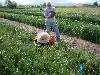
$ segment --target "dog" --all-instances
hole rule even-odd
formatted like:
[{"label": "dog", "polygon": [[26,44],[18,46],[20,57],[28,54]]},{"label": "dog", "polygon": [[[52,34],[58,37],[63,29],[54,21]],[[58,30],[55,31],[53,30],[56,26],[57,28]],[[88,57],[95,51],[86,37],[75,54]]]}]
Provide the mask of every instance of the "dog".
[{"label": "dog", "polygon": [[56,40],[56,39],[55,35],[51,34],[49,38],[49,40],[48,45],[52,45],[55,44]]},{"label": "dog", "polygon": [[55,35],[51,34],[51,35],[46,32],[42,32],[38,33],[34,40],[35,47],[36,46],[40,46],[49,45],[49,46],[54,44],[56,40]]}]

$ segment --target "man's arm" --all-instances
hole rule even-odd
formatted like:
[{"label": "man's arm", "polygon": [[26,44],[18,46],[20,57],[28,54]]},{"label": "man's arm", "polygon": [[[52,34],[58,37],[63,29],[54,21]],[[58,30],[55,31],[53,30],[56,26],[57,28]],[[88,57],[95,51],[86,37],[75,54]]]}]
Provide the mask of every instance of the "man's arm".
[{"label": "man's arm", "polygon": [[46,10],[45,8],[44,13],[44,18],[48,18],[47,8]]},{"label": "man's arm", "polygon": [[56,15],[56,11],[55,7],[53,7],[54,13],[54,17]]}]

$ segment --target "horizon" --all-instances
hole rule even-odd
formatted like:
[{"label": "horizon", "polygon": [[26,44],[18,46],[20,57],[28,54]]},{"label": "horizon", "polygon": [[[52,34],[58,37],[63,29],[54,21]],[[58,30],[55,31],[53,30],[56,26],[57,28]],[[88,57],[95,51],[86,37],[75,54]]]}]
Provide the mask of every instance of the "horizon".
[{"label": "horizon", "polygon": [[[54,5],[57,6],[55,5],[64,6],[68,6],[80,4],[91,4],[95,2],[95,1],[99,1],[98,2],[100,5],[100,0],[65,0],[67,1],[63,0],[12,0],[10,1],[14,1],[19,5],[39,5],[44,3],[51,2],[53,6]],[[0,3],[3,3],[3,5],[6,0],[0,0]]]}]

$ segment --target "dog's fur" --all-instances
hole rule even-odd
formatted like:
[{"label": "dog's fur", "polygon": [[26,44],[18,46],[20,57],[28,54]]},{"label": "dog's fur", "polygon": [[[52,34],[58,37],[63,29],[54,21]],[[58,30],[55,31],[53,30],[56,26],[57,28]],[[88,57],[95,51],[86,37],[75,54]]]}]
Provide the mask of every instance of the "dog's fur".
[{"label": "dog's fur", "polygon": [[54,35],[50,35],[46,32],[40,32],[42,33],[38,33],[37,36],[36,36],[34,41],[35,45],[51,45],[55,43],[56,39]]},{"label": "dog's fur", "polygon": [[56,38],[55,35],[51,34],[49,38],[49,40],[48,44],[51,45],[55,43],[56,42]]},{"label": "dog's fur", "polygon": [[37,36],[36,36],[34,41],[35,45],[46,45],[49,41],[49,39],[47,39],[51,36],[46,32],[41,32],[37,33]]}]

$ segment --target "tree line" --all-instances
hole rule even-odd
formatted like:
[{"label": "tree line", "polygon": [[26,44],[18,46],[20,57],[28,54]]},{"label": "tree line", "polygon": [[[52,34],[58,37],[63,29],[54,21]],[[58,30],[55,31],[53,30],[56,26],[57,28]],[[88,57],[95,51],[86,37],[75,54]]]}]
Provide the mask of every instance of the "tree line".
[{"label": "tree line", "polygon": [[8,8],[12,8],[13,9],[17,7],[17,3],[14,1],[6,0],[3,6],[2,2],[1,4],[0,2],[0,7],[3,7],[6,8],[4,7]]},{"label": "tree line", "polygon": [[[17,7],[17,3],[14,1],[6,0],[3,7],[2,3],[0,3],[0,7],[12,8],[13,9]],[[95,7],[100,7],[100,4],[96,1],[92,4],[83,4],[83,6],[88,6],[86,7],[90,6]],[[39,7],[42,7],[40,6],[45,7],[46,5],[46,3],[43,3],[42,5],[41,3]]]}]

